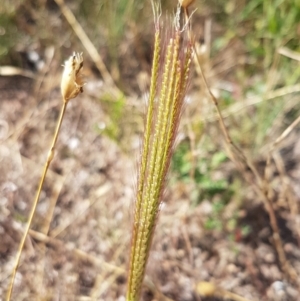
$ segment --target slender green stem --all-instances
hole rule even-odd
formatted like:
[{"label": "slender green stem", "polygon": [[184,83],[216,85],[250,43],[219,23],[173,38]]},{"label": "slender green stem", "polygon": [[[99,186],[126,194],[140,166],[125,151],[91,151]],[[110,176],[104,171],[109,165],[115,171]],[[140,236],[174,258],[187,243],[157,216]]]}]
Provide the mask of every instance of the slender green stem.
[{"label": "slender green stem", "polygon": [[66,109],[68,101],[64,100],[63,103],[56,129],[54,134],[53,139],[48,155],[42,174],[36,196],[31,209],[26,227],[19,245],[13,270],[7,294],[6,301],[10,301],[13,289],[14,282],[17,270],[19,266],[21,256],[30,227],[34,216],[40,195],[45,179],[49,166],[54,156],[54,152],[56,143]]}]

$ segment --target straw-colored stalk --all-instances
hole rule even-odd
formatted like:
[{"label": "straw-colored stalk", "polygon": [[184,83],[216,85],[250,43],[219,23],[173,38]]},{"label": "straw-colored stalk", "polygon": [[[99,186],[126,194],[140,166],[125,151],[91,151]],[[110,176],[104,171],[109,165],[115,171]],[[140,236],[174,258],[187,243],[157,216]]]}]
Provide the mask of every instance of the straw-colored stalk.
[{"label": "straw-colored stalk", "polygon": [[15,262],[12,273],[11,279],[7,293],[7,301],[11,300],[14,282],[17,270],[18,269],[22,252],[36,209],[40,195],[46,176],[49,166],[54,156],[55,148],[56,143],[68,102],[71,99],[77,97],[77,95],[83,92],[83,86],[84,84],[82,80],[81,75],[83,64],[83,59],[82,54],[75,53],[65,62],[64,71],[62,76],[61,87],[61,91],[63,100],[63,104],[57,124],[55,132],[53,138],[52,142],[41,177],[36,195],[29,215],[27,224],[20,242],[16,257]]},{"label": "straw-colored stalk", "polygon": [[[164,186],[173,148],[177,130],[179,124],[182,108],[183,101],[186,91],[190,66],[191,56],[191,47],[190,43],[186,41],[185,31],[179,28],[179,13],[177,13],[174,27],[167,29],[168,33],[162,37],[161,28],[158,20],[156,23],[156,28],[152,69],[150,90],[141,157],[136,196],[135,212],[133,226],[131,254],[130,258],[127,293],[127,301],[136,301],[139,299],[154,230],[162,198]],[[163,43],[166,47],[161,47]]]}]

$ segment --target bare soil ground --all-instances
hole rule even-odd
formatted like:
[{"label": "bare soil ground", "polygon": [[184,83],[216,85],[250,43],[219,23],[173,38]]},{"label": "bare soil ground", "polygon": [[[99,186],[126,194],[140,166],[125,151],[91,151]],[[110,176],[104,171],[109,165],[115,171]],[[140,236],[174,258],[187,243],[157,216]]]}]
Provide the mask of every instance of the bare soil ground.
[{"label": "bare soil ground", "polygon": [[[135,174],[138,155],[138,133],[126,139],[130,155],[123,152],[117,143],[98,133],[94,128],[106,118],[101,106],[89,92],[89,85],[95,85],[95,80],[87,84],[86,92],[70,102],[60,135],[55,158],[51,166],[34,221],[22,258],[15,284],[13,300],[124,300],[126,281],[126,270],[130,241],[131,219],[133,208]],[[238,223],[232,234],[227,230],[205,230],[204,224],[212,211],[212,206],[208,199],[195,207],[191,206],[189,195],[194,188],[178,183],[168,186],[158,223],[145,281],[144,300],[223,300],[226,296],[225,290],[233,292],[249,300],[300,300],[298,287],[287,281],[282,272],[272,243],[269,219],[262,205],[256,200],[244,200],[245,205],[238,209],[227,207],[224,211],[237,210]],[[0,228],[1,232],[0,259],[1,266],[0,295],[3,301],[17,248],[30,208],[55,126],[61,104],[58,86],[44,92],[42,88],[34,92],[36,81],[22,77],[1,77],[1,110],[0,179],[1,199]],[[284,207],[277,210],[285,251],[296,272],[300,275],[300,253],[297,239],[297,230],[289,213]],[[194,287],[200,281],[210,281],[218,286],[213,295],[201,298],[194,293]],[[242,236],[239,232],[244,224],[252,228],[249,234]],[[251,197],[251,191],[245,191],[245,196]],[[229,171],[234,169],[229,162]],[[296,173],[292,167],[290,173]]]}]

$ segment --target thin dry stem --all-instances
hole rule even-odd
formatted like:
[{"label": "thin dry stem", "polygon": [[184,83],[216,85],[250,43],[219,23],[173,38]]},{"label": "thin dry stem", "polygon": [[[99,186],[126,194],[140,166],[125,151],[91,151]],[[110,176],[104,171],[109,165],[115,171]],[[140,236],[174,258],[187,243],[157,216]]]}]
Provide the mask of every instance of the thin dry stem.
[{"label": "thin dry stem", "polygon": [[300,61],[300,56],[299,52],[294,51],[289,49],[286,47],[281,47],[280,49],[279,47],[278,53],[282,55],[297,61]]},{"label": "thin dry stem", "polygon": [[33,72],[25,70],[26,69],[19,68],[12,66],[0,66],[0,76],[11,76],[20,75],[26,77],[35,79],[36,77],[36,76]]},{"label": "thin dry stem", "polygon": [[287,127],[284,131],[274,142],[271,148],[270,152],[271,152],[276,149],[277,146],[289,135],[292,131],[300,122],[300,116],[298,116],[298,117],[291,125]]},{"label": "thin dry stem", "polygon": [[54,156],[54,152],[59,132],[65,112],[67,105],[67,101],[63,101],[63,105],[57,125],[56,130],[54,134],[52,143],[47,158],[42,174],[42,175],[34,202],[33,202],[26,227],[19,245],[13,270],[7,294],[6,301],[10,301],[13,289],[14,282],[17,270],[19,265],[22,252],[32,221],[34,216],[40,195],[44,182],[47,172],[49,166]]}]

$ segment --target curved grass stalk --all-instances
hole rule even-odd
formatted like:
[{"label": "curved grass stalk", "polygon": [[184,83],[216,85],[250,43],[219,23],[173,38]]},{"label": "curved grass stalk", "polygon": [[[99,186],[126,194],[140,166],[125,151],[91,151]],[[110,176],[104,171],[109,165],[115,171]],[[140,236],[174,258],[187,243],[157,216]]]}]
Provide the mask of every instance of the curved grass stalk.
[{"label": "curved grass stalk", "polygon": [[16,257],[9,286],[8,288],[6,300],[9,301],[11,300],[14,282],[17,270],[19,266],[21,256],[30,227],[36,210],[40,195],[46,176],[49,166],[54,156],[55,148],[58,136],[61,126],[62,122],[67,106],[69,100],[76,97],[79,93],[83,92],[83,87],[84,83],[81,79],[81,72],[83,65],[83,61],[82,54],[75,53],[68,59],[70,60],[66,61],[61,83],[61,89],[63,100],[63,104],[57,124],[50,149],[43,170],[42,174],[37,191],[36,196],[33,202],[26,226],[19,245]]},{"label": "curved grass stalk", "polygon": [[59,132],[62,122],[67,105],[67,102],[64,101],[63,105],[57,125],[56,129],[47,159],[43,170],[36,196],[32,205],[32,207],[29,215],[27,224],[23,234],[19,245],[11,278],[7,294],[7,301],[11,300],[12,291],[17,270],[19,266],[21,256],[25,243],[27,237],[29,232],[36,209],[40,195],[45,179],[49,166],[54,156],[54,151]]}]

